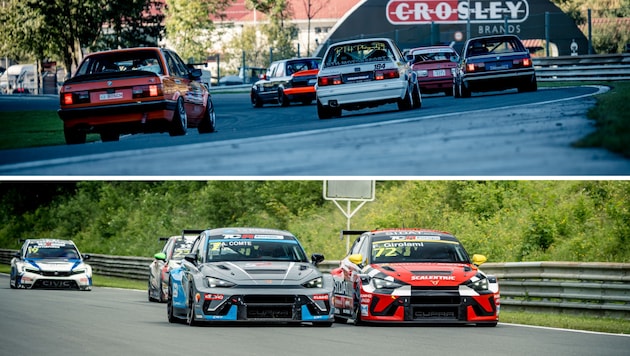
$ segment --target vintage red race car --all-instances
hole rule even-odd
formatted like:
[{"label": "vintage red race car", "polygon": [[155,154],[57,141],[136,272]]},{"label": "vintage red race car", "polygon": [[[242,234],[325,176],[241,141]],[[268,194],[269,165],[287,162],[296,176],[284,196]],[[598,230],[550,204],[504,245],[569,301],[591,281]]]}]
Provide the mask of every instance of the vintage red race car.
[{"label": "vintage red race car", "polygon": [[200,82],[201,70],[185,64],[175,52],[164,48],[141,47],[92,53],[85,56],[72,78],[65,81],[60,91],[60,107],[58,114],[63,121],[65,138],[68,144],[86,143],[86,133],[99,133],[103,141],[118,141],[120,135],[147,132],[168,132],[172,136],[185,135],[188,127],[196,127],[200,133],[214,132],[216,123],[214,108],[211,97],[205,85]]},{"label": "vintage red race car", "polygon": [[422,229],[386,229],[371,231],[344,231],[343,234],[360,234],[338,268],[331,271],[334,283],[333,301],[335,321],[345,323],[351,319],[356,324],[371,322],[443,324],[475,324],[479,326],[496,326],[499,320],[500,300],[499,287],[496,277],[485,274],[477,267],[487,260],[484,255],[473,255],[471,259],[457,238],[446,232]]},{"label": "vintage red race car", "polygon": [[421,90],[423,94],[437,93],[442,92],[447,95],[452,95],[453,75],[453,71],[457,65],[458,55],[456,51],[451,47],[442,45],[443,46],[435,46],[421,47],[412,49],[408,52],[407,59],[416,73]]}]

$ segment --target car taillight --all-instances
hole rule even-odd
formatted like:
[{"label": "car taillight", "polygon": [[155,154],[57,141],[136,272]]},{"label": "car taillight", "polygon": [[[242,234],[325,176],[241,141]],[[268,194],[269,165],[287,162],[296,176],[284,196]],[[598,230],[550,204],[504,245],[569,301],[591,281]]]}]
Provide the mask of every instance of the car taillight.
[{"label": "car taillight", "polygon": [[375,71],[375,80],[391,79],[398,78],[399,78],[399,73],[398,69],[389,69],[387,70],[379,70]]},{"label": "car taillight", "polygon": [[473,72],[485,69],[485,63],[468,63],[465,68],[466,70],[466,72]]},{"label": "car taillight", "polygon": [[523,65],[524,67],[528,67],[532,66],[532,63],[530,58],[527,58],[523,59]]},{"label": "car taillight", "polygon": [[320,86],[337,85],[342,84],[342,80],[341,76],[337,75],[333,75],[335,76],[328,76],[318,77],[318,86]]},{"label": "car taillight", "polygon": [[89,97],[89,92],[87,91],[78,91],[80,92],[76,92],[64,93],[61,97],[61,104],[64,105],[71,105],[75,104],[88,103],[90,102]]},{"label": "car taillight", "polygon": [[153,85],[148,85],[134,86],[132,89],[132,97],[134,98],[153,97],[162,96],[162,86],[157,84],[151,84]]}]

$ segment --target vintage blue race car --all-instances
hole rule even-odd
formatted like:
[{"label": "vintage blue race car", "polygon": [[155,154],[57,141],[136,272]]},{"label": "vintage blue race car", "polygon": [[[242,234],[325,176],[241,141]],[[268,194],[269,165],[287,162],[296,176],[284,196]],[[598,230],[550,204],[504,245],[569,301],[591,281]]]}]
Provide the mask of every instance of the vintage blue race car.
[{"label": "vintage blue race car", "polygon": [[169,322],[185,322],[192,326],[203,322],[248,321],[252,322],[311,323],[316,326],[331,326],[334,320],[331,305],[333,286],[332,278],[329,274],[323,275],[316,266],[325,259],[322,254],[313,254],[310,261],[296,237],[288,231],[257,228],[221,228],[203,231],[194,242],[190,253],[185,256],[180,267],[171,270],[169,282],[169,297],[167,301],[167,313]]}]

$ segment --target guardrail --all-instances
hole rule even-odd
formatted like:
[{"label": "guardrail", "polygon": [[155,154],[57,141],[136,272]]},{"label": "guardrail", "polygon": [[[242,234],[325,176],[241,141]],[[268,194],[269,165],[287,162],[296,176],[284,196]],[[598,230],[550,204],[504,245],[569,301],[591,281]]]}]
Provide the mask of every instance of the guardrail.
[{"label": "guardrail", "polygon": [[[482,266],[483,271],[496,276],[499,281],[502,307],[507,310],[540,311],[576,313],[630,319],[630,263],[583,263],[561,262],[511,262],[509,263],[487,263]],[[148,280],[148,268],[153,259],[146,257],[113,256],[96,254],[90,254],[91,258],[88,261],[96,274],[140,280]],[[9,264],[15,250],[0,250],[0,264]],[[327,273],[339,265],[339,261],[324,261],[320,266],[320,270]]]},{"label": "guardrail", "polygon": [[622,54],[587,55],[575,56],[547,57],[537,57],[533,58],[533,63],[535,67],[537,80],[541,82],[564,81],[607,81],[630,80],[630,54],[626,53]]}]

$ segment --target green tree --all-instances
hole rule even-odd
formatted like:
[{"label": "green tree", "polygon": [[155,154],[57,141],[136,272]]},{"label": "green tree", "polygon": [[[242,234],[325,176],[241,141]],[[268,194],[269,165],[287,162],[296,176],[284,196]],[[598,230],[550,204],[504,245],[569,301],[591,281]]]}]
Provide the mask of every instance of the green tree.
[{"label": "green tree", "polygon": [[211,16],[219,16],[234,0],[200,0],[196,1],[182,0],[167,0],[166,17],[165,21],[166,33],[166,39],[184,60],[187,61],[191,58],[198,62],[205,61],[211,44],[210,36],[215,28]]}]

